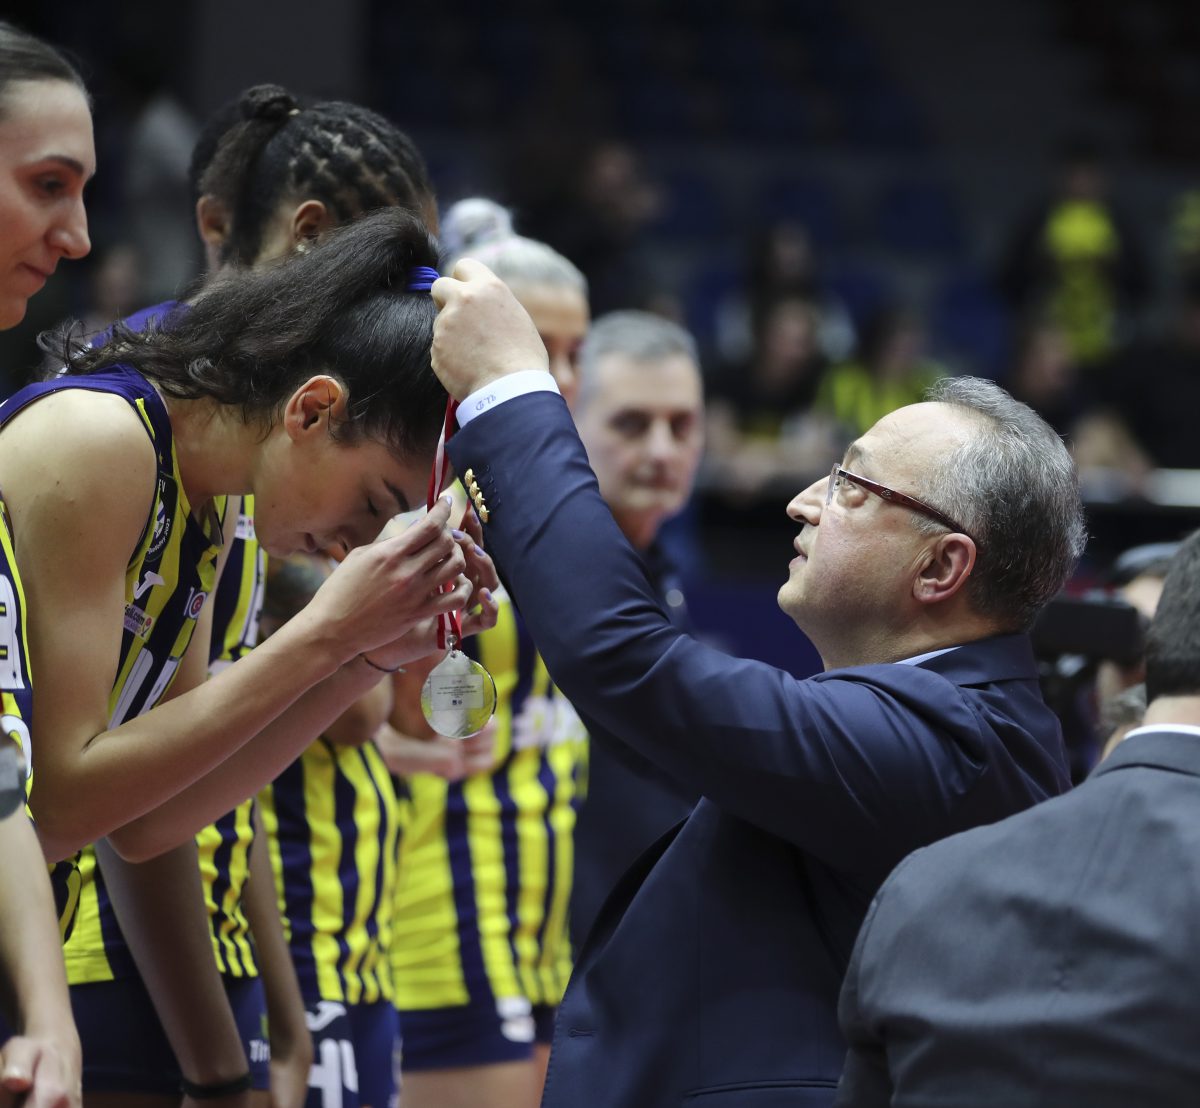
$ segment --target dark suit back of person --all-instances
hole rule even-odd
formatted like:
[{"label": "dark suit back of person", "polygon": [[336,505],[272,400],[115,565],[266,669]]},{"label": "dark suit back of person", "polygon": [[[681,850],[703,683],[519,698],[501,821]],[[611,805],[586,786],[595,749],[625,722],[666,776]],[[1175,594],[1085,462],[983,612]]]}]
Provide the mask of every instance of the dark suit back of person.
[{"label": "dark suit back of person", "polygon": [[1053,1106],[1057,1108],[1193,1108],[1200,1103],[1200,735],[1165,730],[1133,735],[1076,791],[1000,823],[938,843],[908,859],[884,885],[863,929],[843,994],[841,1016],[853,1047],[838,1104],[855,1107],[953,1105]]}]

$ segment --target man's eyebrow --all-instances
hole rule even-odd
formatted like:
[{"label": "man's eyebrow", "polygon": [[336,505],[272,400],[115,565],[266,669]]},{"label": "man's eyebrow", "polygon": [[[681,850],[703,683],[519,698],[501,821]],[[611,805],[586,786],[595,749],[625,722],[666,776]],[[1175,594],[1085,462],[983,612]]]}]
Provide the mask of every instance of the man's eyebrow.
[{"label": "man's eyebrow", "polygon": [[395,499],[398,506],[398,510],[397,514],[404,514],[412,509],[404,493],[389,482],[385,480],[384,484],[387,490]]},{"label": "man's eyebrow", "polygon": [[848,468],[852,465],[859,463],[867,458],[867,451],[856,442],[849,444],[843,459],[843,467]]}]

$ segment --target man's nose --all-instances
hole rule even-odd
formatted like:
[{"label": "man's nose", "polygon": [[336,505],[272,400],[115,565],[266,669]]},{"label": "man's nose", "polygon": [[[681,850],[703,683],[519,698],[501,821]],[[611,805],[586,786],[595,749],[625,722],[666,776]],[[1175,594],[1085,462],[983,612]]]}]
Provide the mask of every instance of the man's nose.
[{"label": "man's nose", "polygon": [[827,476],[812,483],[789,502],[786,510],[789,518],[815,526],[819,524],[822,511],[825,504],[826,494],[829,477]]}]

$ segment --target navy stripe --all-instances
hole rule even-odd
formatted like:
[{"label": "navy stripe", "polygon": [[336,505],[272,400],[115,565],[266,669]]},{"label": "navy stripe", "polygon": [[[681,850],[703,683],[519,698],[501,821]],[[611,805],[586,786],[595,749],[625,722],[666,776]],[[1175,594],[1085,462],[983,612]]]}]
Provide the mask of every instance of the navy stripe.
[{"label": "navy stripe", "polygon": [[[379,847],[375,871],[374,887],[370,910],[366,923],[366,932],[370,943],[376,943],[379,935],[379,914],[385,890],[386,849],[391,826],[391,814],[382,790],[372,774],[369,760],[363,751],[359,749],[357,753],[375,796],[375,802],[379,813],[378,834]],[[378,977],[378,965],[373,973]],[[386,956],[386,952],[381,952],[381,957]]]},{"label": "navy stripe", "polygon": [[282,865],[284,914],[289,925],[291,954],[303,995],[307,997],[318,996],[318,979],[312,943],[313,929],[312,916],[315,894],[312,878],[311,830],[306,816],[304,768],[302,759],[298,759],[278,776],[273,786],[274,807],[277,819],[277,837]]},{"label": "navy stripe", "polygon": [[338,764],[337,750],[329,740],[322,738],[320,742],[325,746],[334,764],[334,821],[341,838],[341,850],[337,870],[343,898],[343,921],[336,937],[339,952],[338,961],[339,975],[345,982],[351,950],[345,935],[351,929],[355,914],[359,876],[356,855],[358,832],[355,816],[355,788]]},{"label": "navy stripe", "polygon": [[246,549],[246,541],[235,537],[231,543],[225,567],[211,602],[214,606],[212,633],[209,655],[210,665],[224,655],[230,626],[236,612],[242,591],[242,578]]},{"label": "navy stripe", "polygon": [[478,925],[479,918],[468,834],[468,812],[461,782],[447,784],[445,831],[452,882],[452,893],[456,911],[462,971],[470,1000],[474,1002],[490,1002],[492,995],[486,971]]},{"label": "navy stripe", "polygon": [[535,967],[535,974],[545,956],[546,944],[546,935],[556,891],[556,862],[557,846],[555,830],[552,825],[551,815],[555,808],[557,777],[550,763],[550,746],[542,750],[538,778],[546,792],[547,803],[542,818],[545,830],[547,847],[546,870],[546,888],[542,916],[537,935],[538,958]]},{"label": "navy stripe", "polygon": [[210,919],[210,926],[224,965],[223,972],[236,975],[245,974],[246,968],[242,963],[234,941],[221,935],[221,922],[229,918],[223,907],[225,898],[232,886],[231,871],[233,850],[237,840],[236,819],[236,810],[222,817],[213,825],[220,835],[220,841],[213,854],[213,862],[216,872],[211,888],[211,896],[216,912]]}]

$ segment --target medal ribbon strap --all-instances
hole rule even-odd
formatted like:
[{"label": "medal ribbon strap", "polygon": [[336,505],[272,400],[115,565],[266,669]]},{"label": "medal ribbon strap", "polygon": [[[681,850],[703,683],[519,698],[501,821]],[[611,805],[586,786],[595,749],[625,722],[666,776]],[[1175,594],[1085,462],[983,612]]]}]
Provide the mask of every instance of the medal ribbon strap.
[{"label": "medal ribbon strap", "polygon": [[[427,498],[427,510],[432,510],[449,475],[450,464],[446,451],[446,442],[453,432],[454,420],[459,401],[449,396],[443,426],[436,449],[434,464],[430,479]],[[459,612],[453,610],[438,616],[437,644],[439,649],[445,649],[452,638],[454,646],[461,642],[461,625]],[[448,583],[440,587],[440,591],[448,591],[453,587]]]}]

